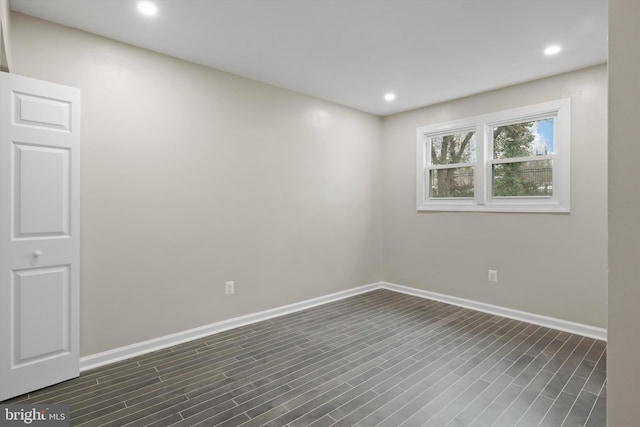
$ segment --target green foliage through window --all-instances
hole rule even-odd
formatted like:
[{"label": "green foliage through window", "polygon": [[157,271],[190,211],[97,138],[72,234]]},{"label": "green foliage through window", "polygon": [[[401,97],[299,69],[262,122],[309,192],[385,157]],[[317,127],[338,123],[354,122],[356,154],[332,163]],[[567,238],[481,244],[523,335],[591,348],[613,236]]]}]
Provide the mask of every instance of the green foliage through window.
[{"label": "green foliage through window", "polygon": [[[550,154],[554,148],[553,118],[538,120],[493,127],[493,159],[507,159],[528,158]],[[497,164],[493,165],[493,197],[551,197],[553,193],[552,178],[552,160],[540,160]]]},{"label": "green foliage through window", "polygon": [[496,197],[548,197],[552,196],[553,185],[552,180],[552,160],[536,161],[495,164],[493,167],[493,195]]}]

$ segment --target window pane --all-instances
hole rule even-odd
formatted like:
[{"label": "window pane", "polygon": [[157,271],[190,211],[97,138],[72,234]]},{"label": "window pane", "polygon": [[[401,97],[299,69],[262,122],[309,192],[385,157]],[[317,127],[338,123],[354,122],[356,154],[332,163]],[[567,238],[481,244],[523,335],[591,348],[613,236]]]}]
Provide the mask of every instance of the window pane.
[{"label": "window pane", "polygon": [[430,198],[472,198],[474,194],[473,168],[468,167],[462,168],[440,169],[430,171]]},{"label": "window pane", "polygon": [[471,131],[436,137],[430,137],[431,157],[431,165],[465,163],[471,163],[475,162],[476,152],[476,143],[475,132]]},{"label": "window pane", "polygon": [[493,151],[495,159],[525,157],[550,154],[554,153],[554,117],[545,119],[500,126],[493,128]]},{"label": "window pane", "polygon": [[552,160],[550,160],[497,164],[493,165],[493,197],[515,197],[552,196],[553,185],[552,178]]}]

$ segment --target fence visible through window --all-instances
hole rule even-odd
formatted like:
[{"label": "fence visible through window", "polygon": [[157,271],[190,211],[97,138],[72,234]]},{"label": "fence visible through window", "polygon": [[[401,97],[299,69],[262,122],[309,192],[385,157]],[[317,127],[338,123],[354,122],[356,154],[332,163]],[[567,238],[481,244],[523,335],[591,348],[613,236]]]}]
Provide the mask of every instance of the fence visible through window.
[{"label": "fence visible through window", "polygon": [[[493,174],[492,193],[494,197],[550,197],[553,193],[553,170],[551,160],[493,164]],[[431,189],[430,198],[472,198],[474,194],[474,176],[473,169],[469,167],[431,170]]]}]

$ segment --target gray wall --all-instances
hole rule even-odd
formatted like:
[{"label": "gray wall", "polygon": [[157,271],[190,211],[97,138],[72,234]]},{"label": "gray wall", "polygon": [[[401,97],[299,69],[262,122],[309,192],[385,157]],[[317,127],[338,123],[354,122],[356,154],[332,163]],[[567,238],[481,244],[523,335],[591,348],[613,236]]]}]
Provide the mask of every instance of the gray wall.
[{"label": "gray wall", "polygon": [[[384,276],[386,281],[426,290],[599,327],[606,328],[607,262],[607,167],[606,66],[602,65],[570,73],[444,103],[384,118],[383,123],[384,217]],[[416,173],[415,168],[416,144],[416,127],[508,109],[566,97],[571,99],[572,135],[571,158],[571,185],[572,201],[570,214],[516,214],[449,212],[417,212],[415,206]],[[497,269],[499,282],[495,284],[487,282],[487,269]]]},{"label": "gray wall", "polygon": [[[18,14],[12,14],[12,72],[82,88],[82,355],[87,355],[198,326],[381,280],[606,328],[606,137],[606,67],[601,66],[461,99],[381,119],[374,116]],[[572,98],[572,214],[418,213],[415,209],[415,127],[555,99]],[[236,280],[236,295],[224,298],[223,285],[225,280]],[[499,270],[499,283],[491,285],[485,280],[488,268]]]},{"label": "gray wall", "polygon": [[11,64],[11,45],[10,36],[11,32],[10,30],[11,26],[10,19],[11,14],[9,0],[0,0],[0,27],[1,25],[0,34],[0,70],[9,72]]},{"label": "gray wall", "polygon": [[640,145],[637,140],[640,133],[640,29],[640,2],[633,0],[609,0],[609,322],[608,345],[608,427],[625,427],[639,425],[640,409],[638,395],[640,384],[640,259],[640,168],[637,163],[640,158]]},{"label": "gray wall", "polygon": [[[86,355],[381,280],[381,118],[319,100],[126,45],[15,13],[12,17],[13,73],[82,88],[81,214],[81,354]],[[236,295],[224,297],[224,281],[236,281]]]},{"label": "gray wall", "polygon": [[9,4],[9,0],[0,0],[0,27],[2,27],[0,30],[0,70],[8,72],[11,68],[11,8]]}]

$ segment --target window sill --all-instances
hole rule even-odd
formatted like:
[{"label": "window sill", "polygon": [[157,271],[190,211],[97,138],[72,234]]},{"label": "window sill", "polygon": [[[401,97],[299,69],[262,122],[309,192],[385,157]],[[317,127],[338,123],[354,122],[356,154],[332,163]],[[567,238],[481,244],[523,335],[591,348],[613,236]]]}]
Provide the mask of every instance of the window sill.
[{"label": "window sill", "polygon": [[570,209],[558,203],[538,203],[534,204],[516,203],[492,203],[483,205],[479,205],[474,203],[435,203],[426,205],[417,205],[417,212],[424,211],[428,211],[432,212],[436,211],[445,212],[472,212],[515,213],[559,213],[570,214]]}]

